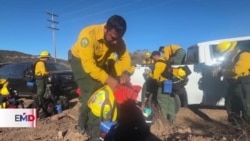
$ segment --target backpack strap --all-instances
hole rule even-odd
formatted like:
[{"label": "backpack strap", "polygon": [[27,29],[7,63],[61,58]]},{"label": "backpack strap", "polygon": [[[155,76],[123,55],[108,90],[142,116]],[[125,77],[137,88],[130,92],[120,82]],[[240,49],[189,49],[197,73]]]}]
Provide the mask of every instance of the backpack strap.
[{"label": "backpack strap", "polygon": [[113,117],[112,113],[111,115],[113,109],[115,108],[113,107],[112,107],[109,97],[108,91],[105,90],[105,99],[101,106],[101,113],[100,118],[101,116],[101,121],[104,121],[104,115],[103,117],[104,111],[105,105],[106,105],[110,106],[111,110],[112,111],[108,112],[105,120],[108,119],[108,120],[112,120]]},{"label": "backpack strap", "polygon": [[112,121],[114,117],[115,110],[117,106],[117,103],[115,99],[113,102],[113,106],[111,110],[111,115],[110,120]]}]

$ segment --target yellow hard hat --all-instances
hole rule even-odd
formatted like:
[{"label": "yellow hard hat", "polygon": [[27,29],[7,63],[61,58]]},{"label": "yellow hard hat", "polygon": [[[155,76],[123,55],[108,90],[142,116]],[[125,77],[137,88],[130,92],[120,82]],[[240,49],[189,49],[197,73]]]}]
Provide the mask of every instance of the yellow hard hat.
[{"label": "yellow hard hat", "polygon": [[237,42],[235,41],[231,42],[223,42],[219,43],[216,47],[216,51],[219,53],[224,53],[234,50],[237,44]]},{"label": "yellow hard hat", "polygon": [[[115,100],[113,92],[111,88],[107,85],[105,85],[105,86],[99,89],[95,92],[92,95],[89,99],[88,102],[88,106],[91,110],[91,111],[95,116],[100,117],[106,119],[112,119],[110,120],[115,121],[117,117],[117,107],[113,107],[115,106]],[[114,114],[112,111],[112,110],[114,110]],[[111,114],[113,113],[113,115]]]},{"label": "yellow hard hat", "polygon": [[182,78],[186,77],[186,72],[181,68],[179,68],[177,72],[177,77],[180,79],[184,79]]},{"label": "yellow hard hat", "polygon": [[43,51],[41,52],[39,57],[42,58],[49,58],[50,57],[50,53],[47,51]]},{"label": "yellow hard hat", "polygon": [[150,52],[146,52],[146,54],[145,54],[148,59],[151,55]]}]

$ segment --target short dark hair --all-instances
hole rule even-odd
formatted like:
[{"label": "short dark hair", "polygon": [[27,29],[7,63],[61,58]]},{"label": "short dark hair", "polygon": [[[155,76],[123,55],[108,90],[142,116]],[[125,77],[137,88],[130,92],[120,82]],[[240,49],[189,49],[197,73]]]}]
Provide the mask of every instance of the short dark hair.
[{"label": "short dark hair", "polygon": [[159,52],[163,52],[162,51],[164,48],[164,46],[160,46],[159,48]]},{"label": "short dark hair", "polygon": [[125,19],[122,17],[118,15],[114,15],[110,17],[107,22],[106,25],[107,30],[115,29],[116,31],[117,32],[121,35],[123,36],[126,31],[127,26],[126,23]]},{"label": "short dark hair", "polygon": [[159,51],[153,51],[150,58],[151,58],[156,55],[161,55]]}]

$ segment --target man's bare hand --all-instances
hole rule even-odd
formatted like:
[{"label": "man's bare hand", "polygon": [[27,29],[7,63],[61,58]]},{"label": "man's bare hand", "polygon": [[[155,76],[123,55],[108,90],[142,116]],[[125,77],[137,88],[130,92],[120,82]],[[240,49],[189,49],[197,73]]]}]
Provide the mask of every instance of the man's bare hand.
[{"label": "man's bare hand", "polygon": [[115,91],[119,86],[119,82],[114,78],[110,76],[108,76],[108,80],[107,78],[106,82],[110,87],[113,91],[114,93]]},{"label": "man's bare hand", "polygon": [[129,73],[125,72],[121,75],[120,80],[120,84],[129,84],[130,82],[130,77]]}]

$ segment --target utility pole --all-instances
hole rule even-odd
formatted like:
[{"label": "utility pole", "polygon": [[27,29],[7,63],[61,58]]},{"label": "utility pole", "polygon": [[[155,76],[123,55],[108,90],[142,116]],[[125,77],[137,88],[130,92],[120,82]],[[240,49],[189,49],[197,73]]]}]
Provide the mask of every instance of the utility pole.
[{"label": "utility pole", "polygon": [[51,16],[51,20],[49,19],[46,20],[50,22],[51,22],[51,26],[47,27],[52,30],[53,43],[54,51],[54,57],[55,55],[54,59],[55,63],[57,58],[56,55],[56,40],[55,31],[58,30],[60,30],[54,26],[56,25],[54,24],[58,24],[60,23],[54,20],[55,17],[59,17],[59,16],[53,13],[47,12],[46,13]]}]

